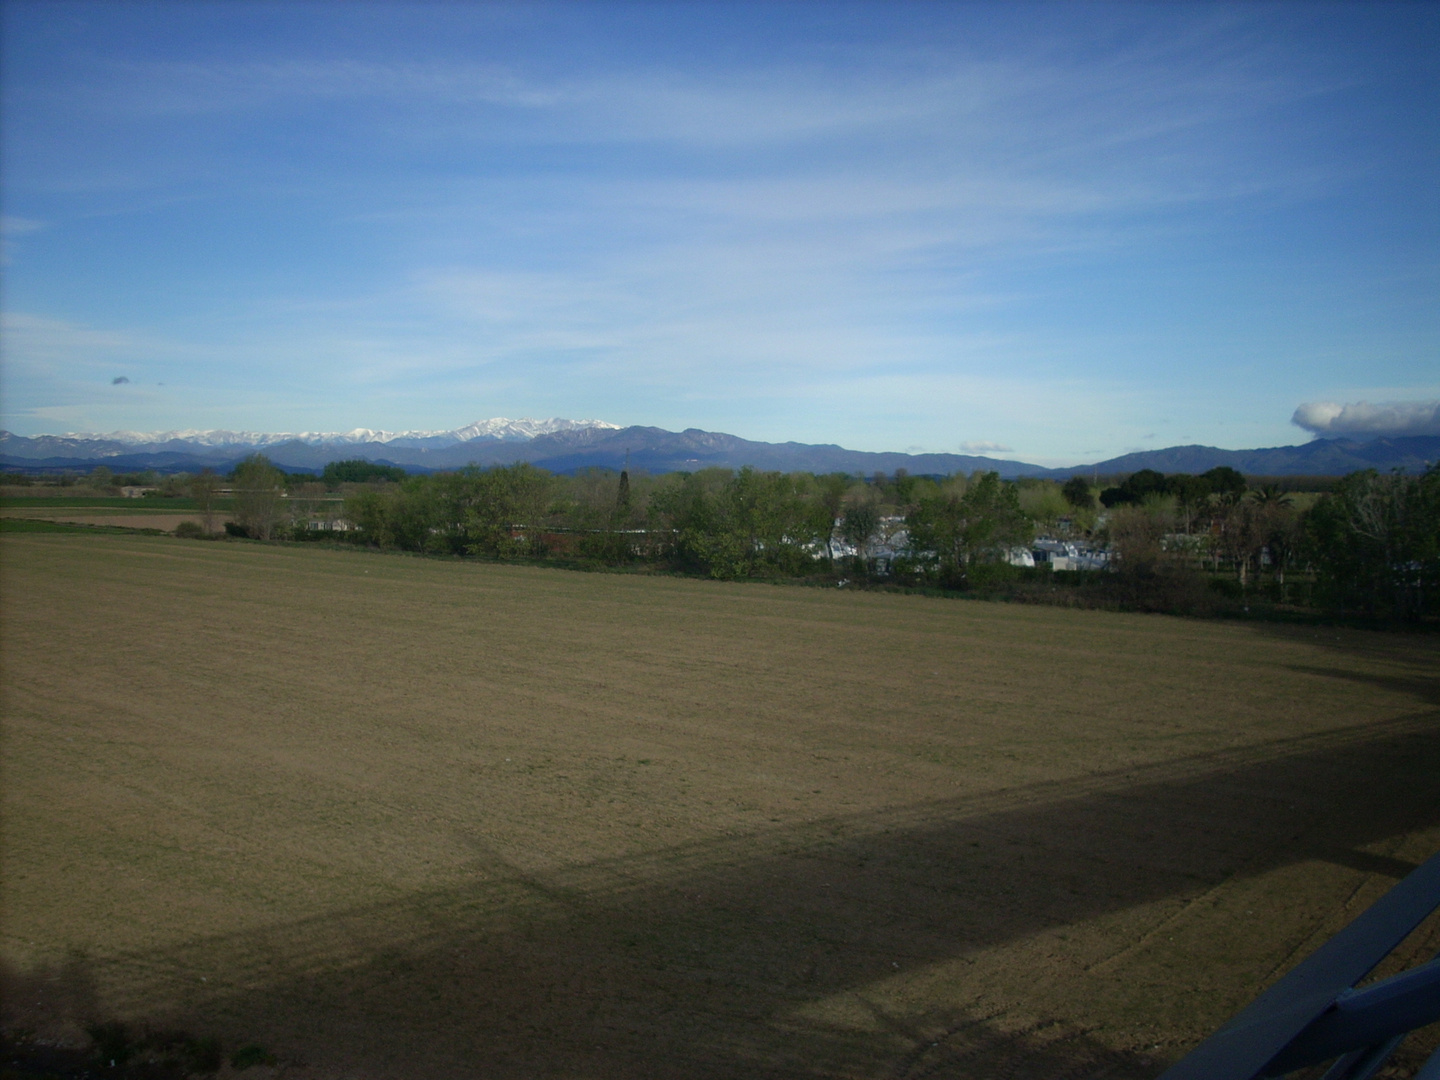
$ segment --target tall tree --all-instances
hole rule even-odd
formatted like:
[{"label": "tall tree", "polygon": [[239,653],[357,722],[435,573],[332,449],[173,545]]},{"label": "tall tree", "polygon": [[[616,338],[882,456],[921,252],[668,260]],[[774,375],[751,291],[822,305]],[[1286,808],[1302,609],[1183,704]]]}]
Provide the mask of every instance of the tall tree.
[{"label": "tall tree", "polygon": [[266,540],[272,538],[277,527],[286,515],[284,499],[285,475],[262,454],[257,453],[245,458],[235,469],[232,475],[234,491],[234,514],[236,521],[252,538]]},{"label": "tall tree", "polygon": [[207,467],[198,474],[190,478],[188,486],[190,495],[194,500],[201,515],[203,529],[207,534],[215,532],[215,509],[220,484],[219,479],[212,469]]},{"label": "tall tree", "polygon": [[618,521],[625,521],[629,517],[631,510],[631,494],[628,467],[622,470],[619,477],[615,505],[615,516]]},{"label": "tall tree", "polygon": [[847,499],[840,527],[840,536],[856,549],[859,567],[863,569],[868,563],[870,548],[881,525],[880,493],[867,486],[852,492]]},{"label": "tall tree", "polygon": [[1269,534],[1269,516],[1264,506],[1250,498],[1221,495],[1221,510],[1213,520],[1216,544],[1220,551],[1231,563],[1237,574],[1239,584],[1242,589],[1247,588],[1251,566],[1257,565]]},{"label": "tall tree", "polygon": [[850,486],[850,478],[842,473],[831,473],[816,478],[815,487],[816,512],[822,516],[825,525],[823,537],[827,558],[833,567],[834,559],[833,542],[836,528],[841,518],[847,492]]},{"label": "tall tree", "polygon": [[1068,504],[1077,509],[1092,509],[1095,504],[1095,499],[1092,493],[1090,484],[1083,477],[1077,475],[1070,478],[1061,489],[1062,495]]}]

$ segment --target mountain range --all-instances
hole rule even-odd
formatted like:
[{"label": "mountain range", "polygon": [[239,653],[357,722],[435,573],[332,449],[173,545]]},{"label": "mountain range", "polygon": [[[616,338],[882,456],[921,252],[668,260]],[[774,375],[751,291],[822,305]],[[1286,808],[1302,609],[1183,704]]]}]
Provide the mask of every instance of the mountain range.
[{"label": "mountain range", "polygon": [[21,436],[0,430],[0,467],[37,471],[88,470],[103,463],[113,470],[195,471],[206,466],[225,472],[244,456],[259,451],[288,471],[318,471],[334,460],[363,459],[422,472],[527,461],[555,472],[567,473],[588,467],[631,468],[653,472],[688,471],[714,466],[860,475],[904,469],[920,476],[995,469],[1004,478],[1123,474],[1147,468],[1167,473],[1196,473],[1227,465],[1249,475],[1341,475],[1362,469],[1419,471],[1440,458],[1440,436],[1405,436],[1362,441],[1318,438],[1300,445],[1248,450],[1231,450],[1195,445],[1133,453],[1091,464],[1052,469],[1023,462],[972,455],[883,453],[849,450],[835,444],[767,443],[696,429],[674,432],[655,427],[623,427],[596,420],[494,418],[447,431],[390,432],[360,428],[341,433],[265,433],[191,430],[163,432]]}]

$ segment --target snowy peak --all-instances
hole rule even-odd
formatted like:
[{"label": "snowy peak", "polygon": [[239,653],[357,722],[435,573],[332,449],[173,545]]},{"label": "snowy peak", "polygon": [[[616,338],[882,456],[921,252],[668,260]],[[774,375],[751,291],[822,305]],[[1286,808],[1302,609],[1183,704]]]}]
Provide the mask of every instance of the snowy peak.
[{"label": "snowy peak", "polygon": [[620,430],[617,425],[598,420],[543,419],[498,417],[474,422],[452,430],[433,431],[417,430],[396,432],[358,427],[346,432],[267,433],[244,431],[191,429],[153,432],[116,431],[107,434],[73,433],[48,438],[73,443],[103,442],[128,447],[151,447],[179,443],[197,447],[220,448],[248,447],[259,448],[294,442],[315,446],[374,444],[424,445],[438,448],[467,442],[480,438],[508,441],[528,441],[543,435],[591,429]]},{"label": "snowy peak", "polygon": [[620,426],[597,420],[572,420],[561,418],[552,418],[541,420],[522,418],[513,420],[506,418],[494,418],[484,421],[477,421],[448,433],[456,438],[456,442],[465,442],[475,438],[486,437],[510,440],[528,440],[544,435],[587,429],[620,430]]}]

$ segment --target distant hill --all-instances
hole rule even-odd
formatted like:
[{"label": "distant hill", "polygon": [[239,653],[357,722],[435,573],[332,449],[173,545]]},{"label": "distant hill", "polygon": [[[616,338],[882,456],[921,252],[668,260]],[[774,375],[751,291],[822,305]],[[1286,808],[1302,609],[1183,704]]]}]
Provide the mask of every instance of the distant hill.
[{"label": "distant hill", "polygon": [[195,471],[206,466],[224,472],[247,455],[260,450],[283,469],[316,472],[335,460],[362,459],[423,472],[528,461],[555,472],[569,473],[588,467],[619,469],[625,464],[651,472],[694,471],[711,466],[861,475],[905,469],[920,476],[993,469],[1006,479],[1030,476],[1062,479],[1073,475],[1130,473],[1147,467],[1165,473],[1198,473],[1225,464],[1249,475],[1341,475],[1367,468],[1419,471],[1440,457],[1440,436],[1414,436],[1374,440],[1318,439],[1301,445],[1251,450],[1230,450],[1194,445],[1134,453],[1091,464],[1052,469],[1026,463],[971,455],[882,453],[851,450],[833,444],[767,443],[696,429],[674,432],[644,425],[621,428],[599,421],[496,419],[444,432],[388,432],[359,429],[344,433],[270,434],[196,431],[23,437],[0,431],[0,466],[33,470],[88,470],[102,463],[114,470]]},{"label": "distant hill", "polygon": [[1227,450],[1199,445],[1181,446],[1129,454],[1090,465],[1045,471],[1045,475],[1058,478],[1095,473],[1113,475],[1150,468],[1163,473],[1199,473],[1218,466],[1229,466],[1247,475],[1280,476],[1309,475],[1338,476],[1365,469],[1422,471],[1428,464],[1440,460],[1440,436],[1407,436],[1360,441],[1345,439],[1317,439],[1301,445],[1249,450]]},{"label": "distant hill", "polygon": [[245,433],[164,433],[151,440],[137,434],[23,437],[0,431],[0,466],[50,470],[89,469],[101,463],[115,470],[191,471],[203,467],[226,469],[257,449],[284,469],[318,471],[331,461],[359,458],[422,472],[527,461],[559,473],[590,467],[621,468],[628,458],[631,467],[652,472],[691,471],[713,466],[866,474],[903,468],[917,474],[943,474],[994,469],[1008,478],[1044,473],[1041,466],[969,455],[882,453],[848,450],[836,445],[773,444],[694,429],[676,433],[654,427],[617,428],[601,422],[540,421],[549,427],[528,436],[516,433],[518,425],[538,425],[533,421],[503,421],[509,428],[492,434],[499,421],[481,422],[450,433],[412,433],[381,439],[386,433],[359,431],[331,437],[308,435],[280,436]]}]

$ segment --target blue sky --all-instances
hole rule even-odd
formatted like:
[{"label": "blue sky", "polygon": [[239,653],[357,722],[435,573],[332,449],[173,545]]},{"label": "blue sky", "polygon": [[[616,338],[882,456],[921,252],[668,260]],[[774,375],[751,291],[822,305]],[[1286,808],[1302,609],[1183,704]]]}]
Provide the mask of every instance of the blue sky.
[{"label": "blue sky", "polygon": [[1237,448],[1306,440],[1291,418],[1301,404],[1333,430],[1431,430],[1440,389],[1440,6],[1429,4],[571,4],[11,3],[5,5],[0,107],[4,241],[0,421],[15,433],[220,428],[272,431],[444,429],[491,416],[592,418],[878,450],[976,450],[1058,465],[1191,441]]}]

